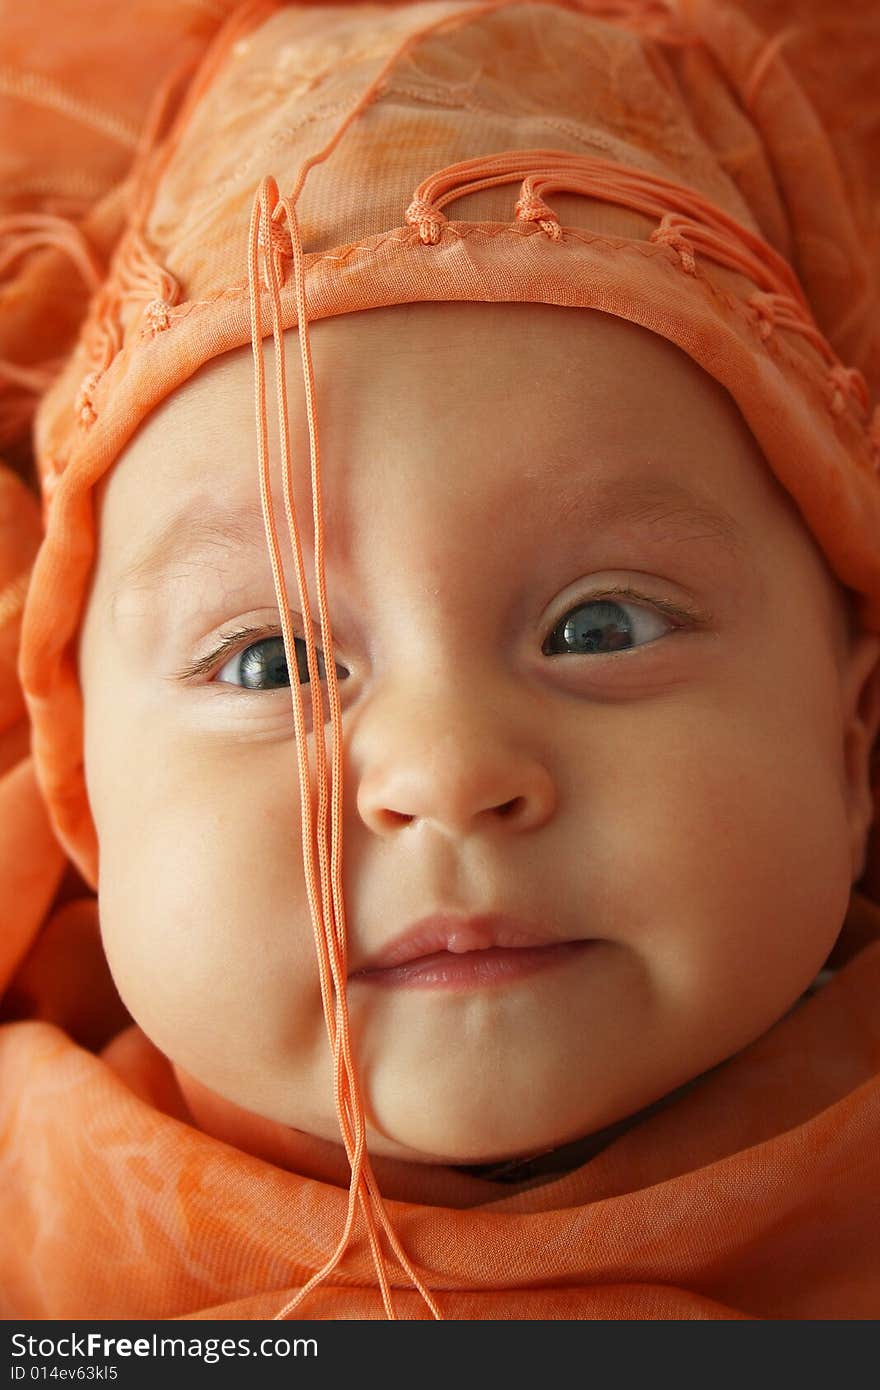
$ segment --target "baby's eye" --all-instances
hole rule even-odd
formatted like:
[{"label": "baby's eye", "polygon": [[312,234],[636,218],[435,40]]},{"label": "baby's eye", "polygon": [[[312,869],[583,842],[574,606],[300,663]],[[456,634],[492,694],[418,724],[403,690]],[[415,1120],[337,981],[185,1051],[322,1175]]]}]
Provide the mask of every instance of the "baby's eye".
[{"label": "baby's eye", "polygon": [[640,604],[622,603],[607,597],[601,597],[594,600],[588,600],[571,609],[555,627],[542,646],[542,652],[547,655],[566,654],[606,654],[637,645],[643,645],[670,630],[671,624],[658,614]]},{"label": "baby's eye", "polygon": [[[289,675],[283,639],[281,636],[271,636],[252,643],[229,659],[217,673],[216,680],[254,690],[266,690],[290,686]],[[304,638],[294,637],[298,678],[301,683],[309,682],[307,647]],[[326,674],[323,652],[316,648],[319,675],[323,681]]]}]

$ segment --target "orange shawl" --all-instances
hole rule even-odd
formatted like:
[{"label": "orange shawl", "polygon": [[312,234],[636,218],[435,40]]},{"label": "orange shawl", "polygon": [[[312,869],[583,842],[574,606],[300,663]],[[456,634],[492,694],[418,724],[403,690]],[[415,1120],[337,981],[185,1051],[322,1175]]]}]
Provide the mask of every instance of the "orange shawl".
[{"label": "orange shawl", "polygon": [[[869,186],[880,126],[856,114],[877,109],[870,57],[880,49],[880,26],[868,3],[851,7],[839,32],[814,0],[789,25],[709,0],[542,4],[542,38],[561,52],[550,83],[529,46],[535,15],[517,1],[305,8],[259,2],[235,11],[193,76],[213,25],[145,2],[103,26],[91,7],[88,40],[72,4],[59,25],[6,19],[10,58],[0,96],[30,132],[5,181],[0,439],[12,465],[0,474],[0,767],[0,871],[5,909],[0,982],[7,983],[0,1036],[0,1309],[5,1317],[269,1317],[329,1261],[346,1218],[347,1192],[332,1174],[298,1175],[297,1155],[262,1157],[259,1125],[227,1144],[189,1111],[170,1064],[127,1021],[101,956],[94,894],[98,849],[84,791],[75,641],[93,550],[89,492],[151,407],[211,356],[280,326],[408,298],[524,298],[605,308],[662,331],[727,386],[839,577],[858,594],[863,623],[880,631],[880,445],[877,229]],[[759,1039],[565,1177],[512,1189],[436,1169],[436,1201],[385,1200],[409,1268],[387,1261],[395,1313],[429,1316],[414,1279],[430,1288],[445,1318],[870,1318],[880,1313],[880,1037],[875,1004],[880,972],[877,826],[868,865],[830,964],[838,972]],[[368,1243],[356,1229],[341,1262],[301,1305],[304,1317],[382,1317],[384,1308]],[[397,84],[427,116],[416,138],[390,153],[375,129]],[[231,94],[255,100],[238,152],[210,135]],[[491,106],[472,59],[487,46],[510,60],[507,106],[494,82]],[[513,138],[520,104],[550,113],[554,140]],[[273,104],[230,74],[230,53],[279,83]],[[42,396],[33,443],[43,507],[31,492],[29,417]],[[211,193],[189,217],[195,168]],[[573,43],[592,79],[571,64]]]}]

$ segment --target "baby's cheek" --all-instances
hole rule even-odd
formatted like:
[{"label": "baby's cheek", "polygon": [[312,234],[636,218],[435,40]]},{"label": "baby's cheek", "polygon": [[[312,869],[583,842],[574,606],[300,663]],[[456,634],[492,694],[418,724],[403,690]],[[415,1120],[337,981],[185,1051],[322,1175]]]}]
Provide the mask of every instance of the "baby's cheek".
[{"label": "baby's cheek", "polygon": [[682,756],[679,773],[668,767],[671,792],[664,817],[657,816],[642,861],[654,881],[659,929],[650,947],[668,993],[705,1005],[706,1027],[723,1028],[724,1017],[751,1019],[753,1032],[770,1025],[803,991],[823,962],[845,915],[849,892],[849,855],[847,829],[832,759],[815,730],[780,707],[738,708],[732,698],[729,708],[708,709],[689,726],[689,753]]},{"label": "baby's cheek", "polygon": [[320,990],[298,841],[278,820],[262,815],[251,797],[224,795],[208,767],[189,768],[185,759],[171,777],[155,770],[117,815],[102,817],[99,898],[105,947],[120,993],[138,1023],[164,1052],[197,1072],[207,1062],[214,1068],[236,1051],[265,1060],[308,1046],[321,1015]]}]

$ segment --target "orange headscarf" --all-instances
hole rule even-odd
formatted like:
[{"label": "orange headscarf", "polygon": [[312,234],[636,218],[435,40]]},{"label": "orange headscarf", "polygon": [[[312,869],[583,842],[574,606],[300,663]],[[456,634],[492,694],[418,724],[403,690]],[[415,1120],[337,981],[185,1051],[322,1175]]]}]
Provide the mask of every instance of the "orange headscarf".
[{"label": "orange headscarf", "polygon": [[[327,661],[335,766],[316,739],[319,825],[305,824],[304,854],[351,1187],[294,1171],[302,1155],[263,1157],[258,1131],[233,1148],[185,1103],[170,1065],[123,1018],[94,936],[95,899],[55,896],[66,856],[93,889],[99,850],[85,792],[75,648],[95,547],[91,492],[150,409],[213,356],[273,332],[280,376],[280,334],[298,324],[309,408],[317,572],[323,651],[333,652],[323,588],[318,417],[307,340],[310,320],[412,300],[525,300],[612,312],[668,337],[726,387],[840,580],[855,592],[862,624],[880,632],[880,348],[876,221],[869,182],[880,126],[853,118],[853,102],[878,106],[866,53],[880,53],[880,24],[866,3],[850,7],[838,35],[816,0],[788,27],[757,28],[744,7],[710,0],[502,0],[299,7],[259,0],[233,11],[192,76],[205,34],[183,24],[172,62],[158,18],[138,56],[159,89],[148,109],[114,76],[102,105],[73,36],[65,52],[69,81],[7,81],[49,121],[66,111],[92,132],[125,128],[109,114],[129,100],[134,169],[87,214],[62,205],[8,215],[11,320],[4,346],[8,407],[0,422],[14,449],[33,398],[43,392],[34,438],[43,512],[11,472],[3,476],[9,519],[27,539],[5,550],[9,772],[0,787],[4,897],[17,905],[3,949],[11,1000],[0,1049],[2,1218],[8,1237],[2,1296],[14,1316],[272,1316],[303,1306],[306,1316],[597,1317],[601,1318],[872,1317],[880,1310],[877,1213],[880,1039],[873,1006],[880,975],[877,844],[831,963],[839,973],[767,1034],[565,1177],[512,1190],[437,1172],[435,1205],[381,1199],[368,1157],[345,999],[345,923],[339,867],[339,710],[332,660]],[[261,489],[283,627],[288,617],[269,495],[262,354],[256,352]],[[71,315],[50,314],[73,270],[92,300],[70,357]],[[15,674],[15,624],[26,592],[19,670],[33,735],[29,759]],[[287,518],[298,557],[297,514],[287,479]],[[300,754],[304,746],[299,687],[292,694]],[[92,161],[100,186],[124,171]],[[311,817],[307,762],[301,762],[304,816]],[[301,568],[298,575],[306,634],[312,629]],[[44,530],[29,583],[26,564]]]}]

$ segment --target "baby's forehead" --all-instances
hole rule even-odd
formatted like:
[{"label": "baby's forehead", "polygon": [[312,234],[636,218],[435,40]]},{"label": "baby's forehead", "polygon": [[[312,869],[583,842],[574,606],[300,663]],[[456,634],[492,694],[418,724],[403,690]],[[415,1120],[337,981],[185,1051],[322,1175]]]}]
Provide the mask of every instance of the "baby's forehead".
[{"label": "baby's forehead", "polygon": [[[310,326],[321,465],[322,512],[329,536],[343,546],[386,505],[404,510],[423,496],[452,544],[463,517],[510,535],[540,517],[547,536],[651,525],[685,541],[712,538],[744,563],[774,543],[774,527],[795,528],[819,565],[825,564],[791,499],[775,479],[731,396],[676,345],[638,325],[601,312],[540,304],[440,303],[389,306],[320,320]],[[250,344],[212,360],[160,404],[118,461],[106,486],[107,511],[125,523],[120,559],[146,547],[164,527],[175,526],[179,547],[225,533],[231,538],[262,531],[255,421],[254,366]],[[296,332],[286,333],[285,352],[294,491],[300,516],[311,516],[311,459],[300,344]],[[269,455],[276,515],[285,525],[272,339],[264,342]]]},{"label": "baby's forehead", "polygon": [[[674,344],[638,325],[598,311],[542,304],[441,302],[397,305],[326,318],[309,326],[321,446],[343,443],[349,452],[362,443],[359,471],[381,470],[392,445],[416,455],[426,439],[438,465],[453,451],[469,453],[472,462],[527,474],[535,489],[555,484],[557,459],[573,453],[573,468],[624,475],[636,467],[668,472],[676,454],[698,450],[706,440],[723,434],[760,456],[729,393]],[[119,461],[145,456],[151,469],[157,457],[171,485],[187,470],[204,475],[210,457],[230,454],[230,442],[243,466],[250,467],[255,447],[254,363],[250,344],[210,360],[153,410]],[[288,414],[297,434],[295,453],[302,457],[309,439],[300,341],[295,330],[284,335]],[[268,434],[273,453],[279,453],[274,343],[263,341]]]},{"label": "baby's forehead", "polygon": [[[602,312],[542,304],[441,302],[396,305],[323,319],[309,326],[323,480],[328,501],[341,490],[382,492],[392,470],[405,470],[416,488],[437,471],[453,480],[456,466],[468,471],[472,508],[479,506],[478,481],[487,483],[486,504],[503,488],[510,502],[592,485],[597,505],[600,491],[610,486],[660,493],[666,484],[732,505],[737,490],[734,469],[709,468],[710,455],[750,463],[757,473],[768,469],[730,394],[674,344],[642,327]],[[131,485],[112,483],[136,504],[184,490],[232,492],[238,481],[254,496],[257,457],[253,355],[249,344],[208,362],[153,410],[113,470],[129,476]],[[285,363],[293,465],[306,496],[310,486],[310,443],[300,343],[296,331],[285,334]],[[270,338],[263,345],[269,451],[277,474],[281,470],[274,345]]]}]

